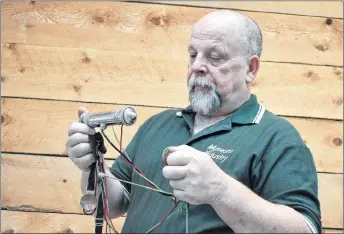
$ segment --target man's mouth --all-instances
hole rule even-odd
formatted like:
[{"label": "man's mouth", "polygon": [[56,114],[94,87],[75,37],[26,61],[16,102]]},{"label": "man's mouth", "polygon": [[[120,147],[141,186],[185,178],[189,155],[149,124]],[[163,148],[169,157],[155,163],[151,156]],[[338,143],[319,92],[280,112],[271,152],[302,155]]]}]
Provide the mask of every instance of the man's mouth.
[{"label": "man's mouth", "polygon": [[211,88],[207,86],[201,86],[197,85],[193,87],[194,92],[195,91],[199,91],[206,92],[211,90]]}]

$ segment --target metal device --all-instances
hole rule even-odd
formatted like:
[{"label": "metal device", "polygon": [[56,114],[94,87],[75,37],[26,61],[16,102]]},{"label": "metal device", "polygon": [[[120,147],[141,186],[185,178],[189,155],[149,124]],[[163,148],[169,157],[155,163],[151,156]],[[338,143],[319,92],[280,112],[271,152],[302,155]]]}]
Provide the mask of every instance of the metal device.
[{"label": "metal device", "polygon": [[109,125],[127,125],[125,126],[133,125],[136,121],[137,114],[133,107],[128,106],[118,111],[105,112],[101,113],[83,113],[80,117],[80,122],[94,128],[96,127],[100,127],[104,129]]},{"label": "metal device", "polygon": [[[100,175],[105,173],[104,168],[104,154],[106,153],[106,149],[104,145],[103,138],[100,132],[98,132],[91,138],[94,142],[94,149],[95,161],[90,167],[90,174],[88,180],[87,190],[85,194],[81,197],[80,201],[80,205],[83,210],[86,214],[93,214],[97,209],[95,220],[95,234],[101,234],[103,225],[104,217],[104,213],[107,206],[107,201],[103,200],[103,196],[106,197],[106,190],[104,190],[104,184],[105,178],[101,178]],[[93,128],[99,127],[104,131],[108,125],[127,125],[125,126],[133,125],[136,121],[137,114],[133,107],[128,106],[120,110],[108,112],[98,113],[84,113],[79,117],[79,122],[83,123]],[[97,197],[97,190],[98,186],[100,189],[100,193]]]}]

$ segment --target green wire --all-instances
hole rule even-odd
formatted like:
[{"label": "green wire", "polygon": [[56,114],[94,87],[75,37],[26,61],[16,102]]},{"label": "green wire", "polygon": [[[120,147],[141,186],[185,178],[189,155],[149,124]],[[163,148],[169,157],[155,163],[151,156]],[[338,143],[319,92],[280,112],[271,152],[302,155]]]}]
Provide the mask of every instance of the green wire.
[{"label": "green wire", "polygon": [[[135,170],[134,171],[139,175],[158,188],[160,189],[155,189],[145,186],[127,181],[122,180],[115,177],[113,177],[106,175],[105,176],[109,178],[114,179],[137,186],[141,187],[154,191],[161,193],[161,194],[173,197],[174,196],[173,194],[162,190],[156,185],[151,181],[143,175],[142,175]],[[186,234],[188,234],[189,230],[188,229],[189,223],[188,225],[189,214],[189,210],[188,212],[189,207],[187,202],[184,202],[185,209],[186,225]],[[181,209],[177,209],[171,213],[168,217],[166,217],[165,221],[167,220],[179,211]],[[113,125],[112,127],[113,133],[118,144],[120,144],[120,143],[116,134],[114,130]],[[124,148],[123,151],[128,161],[132,162],[130,158],[126,152]],[[154,226],[147,231],[146,234],[150,233],[154,228],[160,224],[160,222]]]},{"label": "green wire", "polygon": [[188,225],[189,227],[188,222],[188,217],[189,215],[188,212],[189,214],[188,209],[189,209],[188,204],[189,203],[185,202],[186,210],[185,209],[186,223],[186,234],[188,234]]},{"label": "green wire", "polygon": [[[172,213],[167,216],[165,220],[166,221],[171,217],[178,212],[179,212],[180,209],[175,209]],[[160,222],[158,223],[151,228],[146,232],[146,234],[150,233],[154,228],[160,224]]]},{"label": "green wire", "polygon": [[160,190],[152,188],[138,184],[131,182],[119,179],[115,177],[104,174],[103,175],[108,178],[113,179],[126,183],[130,184],[144,188],[154,191],[155,191],[167,196],[175,196],[171,193],[167,192],[163,190]]},{"label": "green wire", "polygon": [[[143,175],[139,173],[136,169],[135,167],[134,170],[137,174],[143,178],[151,184],[155,186],[156,187],[161,190],[161,188],[160,188],[150,180]],[[120,144],[119,140],[116,134],[113,125],[112,127],[113,133],[118,144]],[[128,161],[132,163],[131,159],[130,158],[126,152],[124,148],[123,151],[123,152],[126,157]]]}]

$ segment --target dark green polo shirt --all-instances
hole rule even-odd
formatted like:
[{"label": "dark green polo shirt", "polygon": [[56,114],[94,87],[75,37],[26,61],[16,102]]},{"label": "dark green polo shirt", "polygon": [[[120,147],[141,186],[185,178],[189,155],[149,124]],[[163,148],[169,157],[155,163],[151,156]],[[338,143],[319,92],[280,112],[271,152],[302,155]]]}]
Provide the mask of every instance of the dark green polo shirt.
[{"label": "dark green polo shirt", "polygon": [[[319,231],[321,230],[321,219],[318,195],[318,185],[316,169],[311,152],[304,143],[297,130],[286,120],[271,113],[258,103],[256,96],[252,95],[250,99],[225,119],[203,130],[195,135],[190,134],[193,124],[194,113],[190,109],[178,110],[172,109],[164,111],[151,117],[141,126],[126,149],[127,153],[134,163],[148,178],[165,191],[172,192],[169,182],[162,174],[163,165],[162,158],[162,152],[166,147],[185,144],[204,152],[207,152],[222,170],[245,185],[261,197],[273,203],[284,204],[293,208],[305,216],[307,221]],[[144,233],[159,222],[174,205],[171,199],[155,192],[136,186],[124,184],[130,194],[130,203],[125,223],[123,227],[123,233]],[[210,205],[189,205],[189,233],[214,232],[234,233],[219,217]],[[178,208],[178,212],[163,223],[155,232],[160,233],[185,233],[185,213],[182,208]],[[132,170],[122,159],[118,158],[112,166],[111,171],[116,177],[139,184],[148,185],[145,181]]]}]

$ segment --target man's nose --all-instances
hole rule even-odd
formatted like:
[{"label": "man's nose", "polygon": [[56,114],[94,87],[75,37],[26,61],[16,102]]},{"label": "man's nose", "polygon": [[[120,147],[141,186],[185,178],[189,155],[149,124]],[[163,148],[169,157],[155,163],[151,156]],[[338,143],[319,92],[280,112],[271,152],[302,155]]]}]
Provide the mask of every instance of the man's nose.
[{"label": "man's nose", "polygon": [[201,57],[197,56],[191,65],[191,69],[193,73],[201,74],[205,74],[207,71],[207,69],[203,60]]}]

